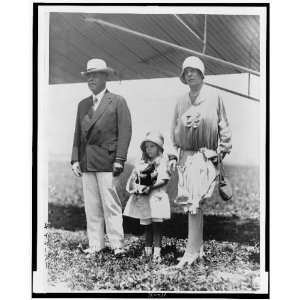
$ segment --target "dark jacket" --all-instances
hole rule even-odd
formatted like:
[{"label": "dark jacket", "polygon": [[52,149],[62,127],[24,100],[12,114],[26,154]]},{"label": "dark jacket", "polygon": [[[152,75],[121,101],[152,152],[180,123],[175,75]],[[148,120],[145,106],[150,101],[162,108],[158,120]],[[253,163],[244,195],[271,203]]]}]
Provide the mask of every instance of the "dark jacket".
[{"label": "dark jacket", "polygon": [[91,96],[82,100],[78,106],[72,153],[71,163],[79,161],[82,172],[111,172],[113,164],[116,159],[125,162],[127,158],[128,149],[132,133],[131,116],[126,102],[124,98],[118,95],[106,91],[95,113],[92,107],[93,101]]}]

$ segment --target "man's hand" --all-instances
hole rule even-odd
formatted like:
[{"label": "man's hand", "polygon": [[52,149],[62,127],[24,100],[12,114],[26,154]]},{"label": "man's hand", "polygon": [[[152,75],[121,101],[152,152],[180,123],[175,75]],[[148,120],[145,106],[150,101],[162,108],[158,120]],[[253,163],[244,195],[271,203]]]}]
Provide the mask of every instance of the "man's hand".
[{"label": "man's hand", "polygon": [[118,162],[114,162],[113,167],[113,175],[114,177],[118,176],[122,173],[124,168],[123,166],[124,165]]},{"label": "man's hand", "polygon": [[74,162],[72,165],[72,170],[74,174],[78,177],[81,177],[82,175],[82,173],[80,167],[79,162]]}]

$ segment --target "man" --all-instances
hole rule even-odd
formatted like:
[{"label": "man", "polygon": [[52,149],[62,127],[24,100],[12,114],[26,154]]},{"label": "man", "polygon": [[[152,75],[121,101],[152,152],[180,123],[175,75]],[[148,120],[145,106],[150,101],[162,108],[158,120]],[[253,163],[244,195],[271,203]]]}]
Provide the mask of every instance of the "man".
[{"label": "man", "polygon": [[115,179],[122,173],[127,156],[128,147],[130,142],[132,131],[130,112],[124,98],[110,92],[106,89],[106,83],[109,78],[115,71],[108,67],[104,60],[94,58],[88,61],[87,66],[87,70],[80,73],[87,78],[88,86],[92,93],[92,95],[82,100],[78,106],[71,162],[74,175],[82,177],[83,191],[87,224],[87,231],[89,242],[89,248],[84,251],[89,254],[101,251],[104,247],[104,226],[105,226],[110,245],[116,256],[124,255],[123,242],[124,236],[122,222],[122,210],[121,203],[115,188]]}]

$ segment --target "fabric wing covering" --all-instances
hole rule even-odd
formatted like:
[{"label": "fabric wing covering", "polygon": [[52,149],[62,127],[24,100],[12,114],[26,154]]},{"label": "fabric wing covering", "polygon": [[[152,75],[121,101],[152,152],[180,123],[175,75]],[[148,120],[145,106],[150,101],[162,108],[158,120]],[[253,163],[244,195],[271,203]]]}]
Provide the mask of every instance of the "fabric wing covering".
[{"label": "fabric wing covering", "polygon": [[[70,83],[77,83],[85,80],[79,73],[85,69],[87,60],[96,57],[103,59],[118,72],[113,80],[122,80],[156,78],[174,77],[178,76],[182,62],[189,54],[173,47],[147,39],[95,22],[86,21],[88,17],[112,23],[195,51],[202,52],[204,44],[205,15],[197,14],[183,14],[178,16],[191,30],[186,27],[175,15],[169,14],[112,14],[66,13],[50,12],[49,70],[49,84]],[[259,72],[259,16],[245,15],[206,15],[206,45],[205,54],[254,70]],[[208,75],[240,73],[239,69],[204,59]]]}]

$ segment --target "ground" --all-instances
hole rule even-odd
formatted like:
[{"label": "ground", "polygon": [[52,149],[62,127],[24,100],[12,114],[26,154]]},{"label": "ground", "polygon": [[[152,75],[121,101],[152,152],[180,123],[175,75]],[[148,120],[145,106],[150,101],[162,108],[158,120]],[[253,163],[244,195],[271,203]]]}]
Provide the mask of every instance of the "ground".
[{"label": "ground", "polygon": [[[186,243],[187,219],[185,215],[179,213],[177,208],[172,203],[172,219],[164,224],[162,254],[163,258],[161,264],[155,264],[141,256],[144,242],[141,227],[128,218],[124,218],[125,239],[127,250],[127,256],[122,259],[116,259],[109,248],[101,255],[93,257],[87,257],[80,251],[81,247],[87,247],[86,227],[80,180],[72,176],[68,163],[52,162],[49,166],[49,217],[47,227],[47,251],[46,260],[48,275],[49,291],[79,290],[84,291],[113,290],[168,291],[254,291],[259,289],[259,270],[260,266],[259,231],[259,169],[255,167],[226,166],[226,170],[234,189],[234,199],[228,202],[223,202],[215,192],[213,199],[204,205],[205,216],[204,235],[205,241],[204,245],[205,257],[203,262],[198,262],[192,266],[179,271],[173,270],[178,257],[182,255]],[[126,203],[128,196],[124,190],[124,184],[132,168],[128,165],[121,179],[118,189],[123,205]],[[169,188],[171,200],[175,193],[176,183],[174,179]]]}]

